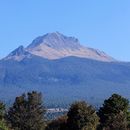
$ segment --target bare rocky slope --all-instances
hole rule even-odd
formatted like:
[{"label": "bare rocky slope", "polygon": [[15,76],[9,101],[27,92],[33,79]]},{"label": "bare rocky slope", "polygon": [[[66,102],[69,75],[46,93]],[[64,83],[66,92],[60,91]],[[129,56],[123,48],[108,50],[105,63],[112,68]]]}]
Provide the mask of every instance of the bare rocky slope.
[{"label": "bare rocky slope", "polygon": [[[74,56],[84,58],[95,59],[95,60],[111,62],[111,61],[115,61],[114,58],[113,58],[109,56],[103,52],[92,48],[84,47],[84,46],[80,44],[79,40],[73,37],[68,37],[63,35],[63,34],[56,32],[54,33],[49,33],[45,35],[38,37],[32,41],[32,43],[26,48],[24,48],[21,46],[9,55],[7,58],[8,59],[15,58],[13,59],[19,60],[23,59],[26,55],[27,57],[27,53],[30,53],[34,55],[39,56],[44,58],[53,60],[54,59],[58,59],[70,56]],[[21,53],[24,52],[24,53],[22,56]],[[18,54],[14,53],[17,52],[18,52]],[[14,54],[16,55],[13,55]]]}]

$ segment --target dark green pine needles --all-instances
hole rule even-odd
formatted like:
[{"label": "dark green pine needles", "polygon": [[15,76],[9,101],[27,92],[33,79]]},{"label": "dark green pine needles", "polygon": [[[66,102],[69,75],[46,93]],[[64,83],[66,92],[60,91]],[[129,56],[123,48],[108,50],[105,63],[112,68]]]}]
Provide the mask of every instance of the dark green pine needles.
[{"label": "dark green pine needles", "polygon": [[8,121],[15,130],[44,130],[44,119],[45,109],[42,103],[42,98],[41,93],[38,93],[33,91],[33,92],[26,94],[28,95],[23,94],[22,96],[17,97],[12,107],[11,106],[7,114],[7,119]]}]

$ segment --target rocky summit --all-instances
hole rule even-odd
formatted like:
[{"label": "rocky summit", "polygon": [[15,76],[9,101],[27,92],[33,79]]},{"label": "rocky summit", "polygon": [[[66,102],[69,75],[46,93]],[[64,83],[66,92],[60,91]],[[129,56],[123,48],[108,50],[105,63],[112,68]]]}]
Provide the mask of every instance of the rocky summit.
[{"label": "rocky summit", "polygon": [[[42,57],[43,58],[50,59],[50,60],[63,58],[71,56],[79,57],[84,58],[92,59],[96,60],[109,62],[114,61],[116,60],[103,52],[96,49],[91,48],[87,47],[84,46],[80,44],[79,40],[77,38],[73,37],[64,36],[64,35],[58,32],[53,32],[55,33],[48,33],[42,36],[40,36],[33,40],[31,44],[25,48],[24,48],[21,46],[6,57],[6,59],[8,59],[12,58],[16,60],[20,60],[24,58],[26,56],[30,57],[30,53],[31,54]],[[17,51],[19,52],[16,52]]]}]

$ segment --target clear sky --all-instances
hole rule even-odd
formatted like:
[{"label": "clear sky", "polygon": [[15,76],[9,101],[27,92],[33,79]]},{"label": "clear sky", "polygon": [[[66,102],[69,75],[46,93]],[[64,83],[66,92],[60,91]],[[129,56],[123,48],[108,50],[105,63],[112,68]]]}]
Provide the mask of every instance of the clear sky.
[{"label": "clear sky", "polygon": [[49,32],[53,32],[57,31],[69,36],[73,36],[77,37],[80,41],[84,45],[102,50],[117,59],[126,61],[130,61],[130,0],[0,0],[0,57],[3,57],[20,45],[24,45],[25,47],[30,44],[33,39],[38,36]]}]

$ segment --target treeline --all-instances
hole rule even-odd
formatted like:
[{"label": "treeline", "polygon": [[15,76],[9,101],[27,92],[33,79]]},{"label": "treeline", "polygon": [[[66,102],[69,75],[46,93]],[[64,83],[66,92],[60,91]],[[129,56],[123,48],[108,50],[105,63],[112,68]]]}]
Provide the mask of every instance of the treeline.
[{"label": "treeline", "polygon": [[130,130],[130,118],[129,105],[129,101],[125,98],[117,94],[114,94],[109,98],[105,100],[101,108],[100,107],[98,111],[96,111],[94,107],[83,101],[74,102],[70,107],[67,114],[64,115],[56,119],[51,121],[47,121],[45,117],[46,111],[46,109],[42,101],[42,94],[35,91],[26,94],[20,95],[22,96],[17,97],[11,107],[7,109],[4,103],[0,102],[0,130]]}]

